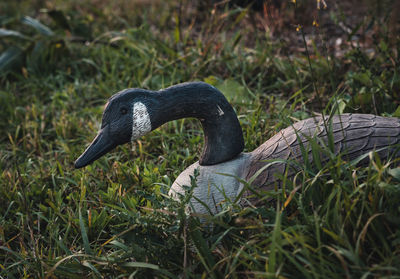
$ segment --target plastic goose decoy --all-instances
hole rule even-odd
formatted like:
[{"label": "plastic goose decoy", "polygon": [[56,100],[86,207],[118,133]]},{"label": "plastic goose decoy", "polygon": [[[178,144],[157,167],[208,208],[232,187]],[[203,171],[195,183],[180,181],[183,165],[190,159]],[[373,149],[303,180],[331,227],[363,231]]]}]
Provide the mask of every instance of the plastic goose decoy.
[{"label": "plastic goose decoy", "polygon": [[[381,157],[400,157],[399,148],[391,147],[400,144],[400,119],[364,114],[342,114],[330,118],[314,117],[299,122],[279,132],[252,152],[242,153],[244,146],[242,131],[235,112],[222,93],[213,86],[200,82],[193,82],[176,85],[159,91],[152,91],[141,89],[126,89],[112,96],[105,105],[100,132],[75,163],[75,168],[81,168],[91,163],[117,146],[135,140],[169,121],[189,117],[200,119],[204,133],[204,147],[198,162],[194,163],[181,173],[172,185],[169,194],[177,199],[186,193],[183,186],[190,186],[195,169],[199,170],[191,204],[193,210],[199,213],[218,213],[219,204],[228,198],[234,201],[244,188],[237,177],[247,181],[259,172],[252,184],[253,189],[269,190],[279,183],[275,174],[284,172],[288,165],[284,163],[271,164],[267,167],[265,161],[271,159],[302,160],[301,145],[307,149],[310,137],[314,137],[328,146],[328,136],[325,128],[332,131],[335,154],[342,153],[348,161],[372,150],[384,149],[379,152]],[[245,190],[240,203],[244,204],[248,201],[257,202],[250,191]],[[296,171],[291,168],[289,175],[294,175]]]}]

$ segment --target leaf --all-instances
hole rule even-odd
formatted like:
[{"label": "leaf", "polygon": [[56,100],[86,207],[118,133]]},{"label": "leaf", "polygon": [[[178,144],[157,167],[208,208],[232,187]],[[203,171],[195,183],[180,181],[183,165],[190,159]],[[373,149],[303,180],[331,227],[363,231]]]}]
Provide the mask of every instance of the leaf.
[{"label": "leaf", "polygon": [[211,85],[216,86],[218,84],[218,80],[217,77],[211,75],[209,76],[205,78],[204,77],[204,82],[205,82]]},{"label": "leaf", "polygon": [[174,31],[174,37],[175,43],[181,42],[180,41],[180,37],[179,18],[177,14],[175,17],[176,25]]},{"label": "leaf", "polygon": [[0,37],[4,37],[9,36],[18,37],[24,39],[31,40],[30,38],[17,31],[5,29],[4,28],[0,28]]},{"label": "leaf", "polygon": [[249,11],[248,9],[243,9],[240,13],[236,18],[234,23],[235,25],[240,24],[240,23],[243,19],[244,18],[245,18]]},{"label": "leaf", "polygon": [[54,34],[54,32],[48,27],[43,24],[39,21],[35,19],[28,16],[24,16],[21,21],[23,23],[32,27],[38,31],[40,33],[46,36],[53,36]]},{"label": "leaf", "polygon": [[400,104],[395,111],[392,116],[396,117],[400,117]]},{"label": "leaf", "polygon": [[232,102],[245,103],[249,101],[249,94],[247,94],[245,87],[236,81],[232,79],[228,79],[215,85],[215,87],[219,89],[225,96],[228,100],[228,101]]},{"label": "leaf", "polygon": [[266,261],[265,266],[266,271],[270,273],[271,274],[275,274],[278,266],[279,264],[279,256],[277,247],[279,247],[281,242],[281,214],[280,205],[278,201],[277,205],[275,221],[274,228],[272,232],[271,241],[270,252],[268,257],[268,261]]},{"label": "leaf", "polygon": [[79,207],[79,221],[81,232],[81,234],[85,250],[86,253],[90,255],[92,255],[89,242],[88,237],[85,226],[83,218],[81,213],[81,209]]},{"label": "leaf", "polygon": [[4,73],[10,70],[18,61],[18,60],[22,58],[22,54],[23,54],[22,50],[17,47],[11,46],[13,47],[10,47],[4,52],[0,55],[0,74]]},{"label": "leaf", "polygon": [[122,264],[123,267],[127,267],[142,268],[147,268],[157,270],[159,270],[159,266],[157,265],[152,264],[143,262],[130,262]]},{"label": "leaf", "polygon": [[396,180],[400,181],[400,166],[399,168],[389,169],[388,171],[389,175],[390,175],[396,179]]},{"label": "leaf", "polygon": [[101,275],[100,273],[91,263],[87,261],[83,261],[82,264],[82,265],[87,267],[97,274],[99,279],[100,277],[101,279]]},{"label": "leaf", "polygon": [[354,79],[358,81],[364,85],[369,86],[371,86],[371,73],[368,71],[364,72],[354,74]]},{"label": "leaf", "polygon": [[126,245],[121,242],[116,240],[113,240],[109,242],[111,244],[116,247],[125,251],[129,251],[130,248]]},{"label": "leaf", "polygon": [[337,113],[339,114],[343,114],[347,106],[347,101],[345,99],[341,98],[337,101]]}]

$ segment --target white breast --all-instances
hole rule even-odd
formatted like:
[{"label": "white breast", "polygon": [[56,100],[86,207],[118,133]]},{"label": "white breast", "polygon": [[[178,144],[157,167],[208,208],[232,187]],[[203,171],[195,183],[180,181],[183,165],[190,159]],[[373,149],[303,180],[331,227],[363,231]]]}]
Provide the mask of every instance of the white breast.
[{"label": "white breast", "polygon": [[221,210],[224,202],[228,198],[233,202],[244,186],[239,182],[237,178],[243,178],[244,170],[251,153],[243,153],[234,159],[223,163],[209,166],[202,166],[197,162],[193,164],[183,171],[177,178],[173,184],[168,194],[176,199],[180,199],[182,195],[185,195],[187,191],[184,186],[191,187],[191,176],[194,177],[194,172],[196,168],[200,174],[196,178],[196,186],[193,191],[193,197],[190,202],[190,205],[193,212],[204,214],[214,214]]}]

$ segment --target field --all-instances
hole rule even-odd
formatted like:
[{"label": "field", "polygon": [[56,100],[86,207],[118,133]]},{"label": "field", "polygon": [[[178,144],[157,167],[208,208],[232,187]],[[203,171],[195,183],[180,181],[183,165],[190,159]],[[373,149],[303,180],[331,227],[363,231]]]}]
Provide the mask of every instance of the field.
[{"label": "field", "polygon": [[[363,168],[334,155],[327,165],[304,164],[296,182],[283,177],[284,187],[270,193],[262,206],[243,208],[228,200],[218,215],[205,217],[205,223],[184,211],[189,199],[178,202],[167,197],[168,189],[180,172],[197,160],[203,141],[200,123],[192,118],[170,122],[140,139],[120,147],[83,169],[74,170],[73,163],[97,134],[104,105],[111,95],[126,88],[135,87],[157,90],[185,81],[204,81],[217,87],[224,93],[237,112],[244,133],[245,151],[251,151],[280,130],[299,120],[318,114],[353,112],[400,117],[400,6],[395,0],[323,1],[266,1],[259,7],[209,1],[129,1],[73,0],[67,1],[23,0],[0,2],[0,173],[0,278],[394,278],[400,278],[400,176],[399,159],[382,161],[374,153],[366,154],[372,161]],[[327,151],[315,143],[315,154]]]}]

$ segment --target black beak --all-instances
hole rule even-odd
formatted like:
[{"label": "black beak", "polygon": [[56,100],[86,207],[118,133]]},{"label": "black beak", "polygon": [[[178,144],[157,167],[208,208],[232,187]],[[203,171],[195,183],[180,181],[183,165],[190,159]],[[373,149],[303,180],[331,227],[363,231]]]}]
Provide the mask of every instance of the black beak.
[{"label": "black beak", "polygon": [[109,134],[109,125],[107,125],[102,129],[101,129],[95,138],[92,142],[80,157],[76,160],[74,164],[75,168],[81,168],[93,162],[114,148],[118,145],[114,142]]}]

